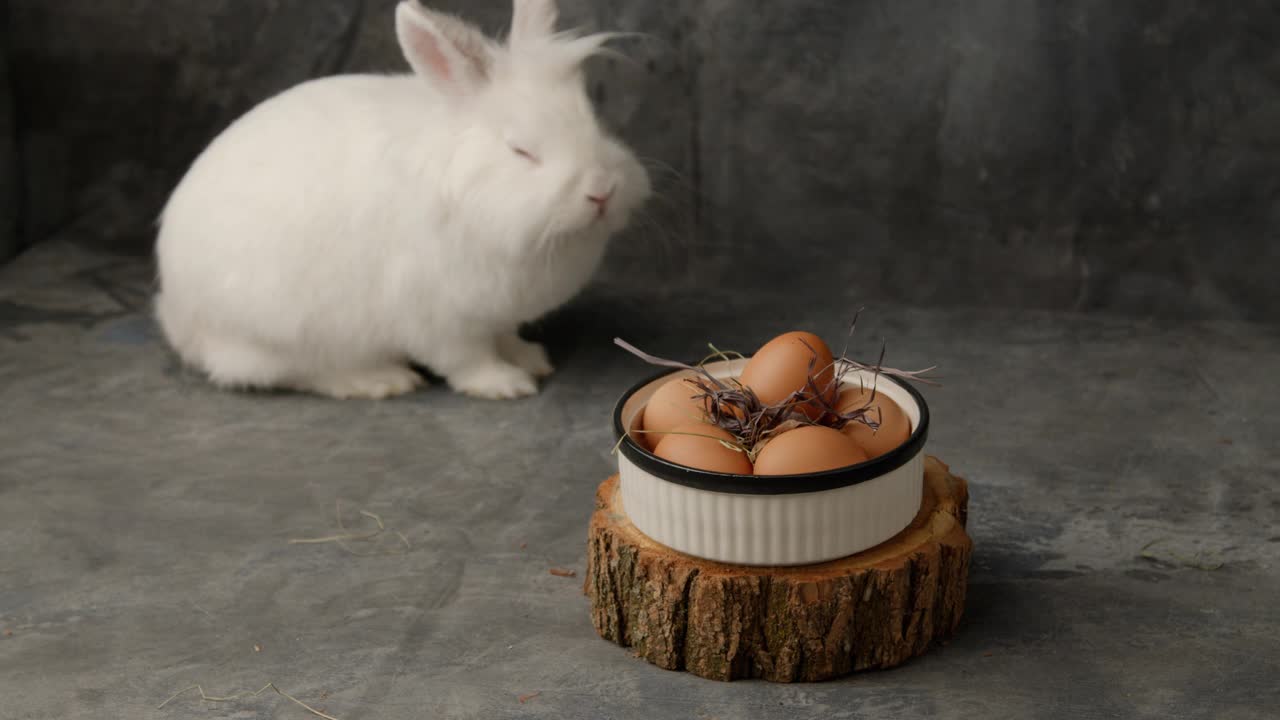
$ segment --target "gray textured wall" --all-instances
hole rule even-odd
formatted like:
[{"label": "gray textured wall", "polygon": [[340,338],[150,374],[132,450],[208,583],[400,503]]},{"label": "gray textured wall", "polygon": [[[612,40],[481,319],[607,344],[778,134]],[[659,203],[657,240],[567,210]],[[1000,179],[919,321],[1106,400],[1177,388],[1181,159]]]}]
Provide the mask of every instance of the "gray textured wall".
[{"label": "gray textured wall", "polygon": [[[852,301],[901,300],[1271,319],[1280,318],[1280,241],[1280,5],[1264,0],[1139,2],[1010,0],[940,3],[917,0],[562,0],[568,21],[648,33],[651,39],[625,45],[636,64],[599,63],[594,72],[598,99],[608,117],[641,153],[672,169],[659,175],[662,194],[644,227],[617,244],[605,281],[650,287],[773,275],[767,282],[822,282]],[[401,68],[390,30],[392,0],[10,0],[25,192],[24,225],[29,241],[60,227],[83,240],[129,251],[150,249],[150,223],[167,189],[210,136],[251,104],[306,77],[348,70]],[[508,17],[508,0],[442,0],[438,4],[498,30]]]},{"label": "gray textured wall", "polygon": [[9,258],[18,251],[17,221],[19,198],[18,193],[17,170],[14,140],[15,135],[13,98],[8,65],[8,47],[7,0],[0,0],[0,263]]}]

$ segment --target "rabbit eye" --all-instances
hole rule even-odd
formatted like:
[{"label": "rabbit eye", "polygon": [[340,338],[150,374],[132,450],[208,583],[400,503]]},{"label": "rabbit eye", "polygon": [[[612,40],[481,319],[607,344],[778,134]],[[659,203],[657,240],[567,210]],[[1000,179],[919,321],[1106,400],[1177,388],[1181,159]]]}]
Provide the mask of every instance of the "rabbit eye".
[{"label": "rabbit eye", "polygon": [[515,146],[511,146],[512,152],[536,164],[540,160],[533,153],[521,147]]}]

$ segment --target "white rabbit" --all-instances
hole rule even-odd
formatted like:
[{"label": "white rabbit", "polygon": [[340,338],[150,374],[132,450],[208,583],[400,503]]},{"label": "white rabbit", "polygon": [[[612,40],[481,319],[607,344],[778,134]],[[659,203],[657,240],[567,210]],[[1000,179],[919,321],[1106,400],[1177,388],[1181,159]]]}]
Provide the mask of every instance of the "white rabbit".
[{"label": "white rabbit", "polygon": [[557,34],[555,0],[515,0],[512,28],[505,44],[489,39],[469,23],[403,0],[394,11],[397,39],[414,73],[398,75],[345,75],[308,81],[265,101],[238,119],[206,148],[174,190],[161,215],[156,251],[160,278],[155,310],[166,338],[182,358],[224,388],[288,388],[336,397],[382,398],[411,391],[422,382],[409,363],[427,366],[460,392],[486,398],[512,398],[537,393],[536,379],[553,371],[543,347],[519,338],[517,327],[567,302],[584,287],[598,267],[609,238],[651,194],[649,176],[632,153],[601,129],[585,91],[582,65],[610,36]]}]

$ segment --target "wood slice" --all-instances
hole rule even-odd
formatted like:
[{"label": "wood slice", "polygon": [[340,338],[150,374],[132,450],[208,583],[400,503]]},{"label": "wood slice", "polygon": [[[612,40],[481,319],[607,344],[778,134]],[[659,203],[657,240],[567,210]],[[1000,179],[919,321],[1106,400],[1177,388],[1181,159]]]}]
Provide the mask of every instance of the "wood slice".
[{"label": "wood slice", "polygon": [[717,680],[760,678],[783,683],[827,680],[860,670],[892,667],[927,651],[933,643],[954,634],[964,609],[972,542],[966,532],[968,485],[934,457],[925,459],[925,490],[920,512],[909,527],[884,544],[841,560],[808,566],[766,568],[735,566],[698,559],[660,545],[638,531],[623,513],[617,475],[600,484],[590,527],[585,593],[590,597],[592,622],[600,635],[658,666]]}]

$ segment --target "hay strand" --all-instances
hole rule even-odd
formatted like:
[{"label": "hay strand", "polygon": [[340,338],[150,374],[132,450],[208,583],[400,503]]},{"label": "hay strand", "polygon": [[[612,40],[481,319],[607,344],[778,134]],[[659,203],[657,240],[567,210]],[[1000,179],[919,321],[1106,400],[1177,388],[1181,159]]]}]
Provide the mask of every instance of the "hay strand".
[{"label": "hay strand", "polygon": [[[810,351],[806,386],[776,403],[766,404],[748,387],[735,378],[720,379],[705,367],[712,360],[745,359],[741,353],[722,350],[712,343],[707,344],[711,352],[694,365],[652,355],[619,338],[614,338],[614,344],[649,364],[692,371],[694,375],[685,381],[697,391],[690,398],[702,403],[708,410],[710,424],[725,430],[734,438],[733,442],[720,441],[723,445],[746,453],[752,461],[768,440],[781,433],[805,425],[820,425],[839,430],[852,422],[862,423],[875,431],[880,425],[880,410],[875,404],[878,378],[883,374],[909,381],[933,385],[939,384],[926,376],[937,366],[916,370],[902,370],[884,366],[886,347],[883,342],[876,363],[864,363],[848,357],[848,346],[861,312],[860,308],[855,314],[839,356],[823,367],[817,367],[819,354],[806,340],[800,340]],[[848,374],[855,371],[871,372],[871,392],[862,406],[841,411],[834,404],[835,390],[841,388]],[[632,429],[625,432],[613,449],[615,454],[626,436],[645,431]],[[820,388],[817,378],[830,371],[833,378]],[[816,406],[818,418],[810,418]]]},{"label": "hay strand", "polygon": [[315,708],[278,688],[273,682],[269,682],[256,692],[243,692],[225,696],[209,696],[200,684],[194,684],[175,693],[158,706],[157,710],[162,709],[177,698],[193,690],[198,690],[201,701],[217,703],[231,702],[236,700],[256,698],[265,692],[270,690],[299,706],[315,716],[329,720],[338,720],[338,719]]},{"label": "hay strand", "polygon": [[353,533],[347,527],[343,519],[341,500],[335,500],[335,514],[338,527],[341,532],[325,536],[310,538],[292,538],[287,541],[289,545],[306,544],[319,544],[334,543],[350,554],[358,556],[371,556],[383,554],[404,554],[412,549],[410,541],[402,532],[394,529],[390,530],[399,540],[403,547],[399,550],[383,550],[379,552],[358,552],[346,544],[350,542],[370,542],[389,530],[380,515],[364,509],[359,510],[359,514],[374,521],[377,527],[374,531],[363,533]]}]

